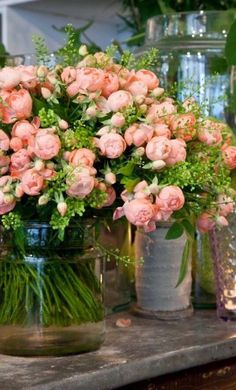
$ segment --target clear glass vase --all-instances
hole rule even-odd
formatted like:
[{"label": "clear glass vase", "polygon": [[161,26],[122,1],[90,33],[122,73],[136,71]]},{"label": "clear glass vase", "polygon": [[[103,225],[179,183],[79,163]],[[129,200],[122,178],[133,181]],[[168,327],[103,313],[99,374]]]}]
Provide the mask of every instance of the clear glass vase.
[{"label": "clear glass vase", "polygon": [[90,351],[99,348],[103,341],[105,332],[104,321],[103,290],[102,286],[103,278],[103,267],[101,255],[93,248],[93,223],[80,224],[66,229],[64,242],[58,242],[57,233],[47,224],[32,222],[27,224],[15,234],[11,234],[1,227],[0,234],[0,353],[25,356],[64,355]]},{"label": "clear glass vase", "polygon": [[219,230],[212,231],[211,235],[211,239],[214,262],[216,286],[217,312],[218,317],[224,320],[236,320],[236,223],[235,225],[236,217],[236,210],[227,217],[229,225]]},{"label": "clear glass vase", "polygon": [[184,100],[188,96],[194,96],[200,104],[202,109],[207,116],[213,116],[220,119],[226,119],[232,124],[234,123],[229,108],[230,71],[224,58],[224,51],[227,33],[236,15],[236,10],[230,10],[226,11],[209,11],[187,12],[157,16],[150,18],[147,23],[145,45],[137,54],[141,53],[151,47],[157,47],[159,51],[160,62],[157,71],[163,87],[172,87],[176,82],[177,92],[177,96],[180,100]]}]

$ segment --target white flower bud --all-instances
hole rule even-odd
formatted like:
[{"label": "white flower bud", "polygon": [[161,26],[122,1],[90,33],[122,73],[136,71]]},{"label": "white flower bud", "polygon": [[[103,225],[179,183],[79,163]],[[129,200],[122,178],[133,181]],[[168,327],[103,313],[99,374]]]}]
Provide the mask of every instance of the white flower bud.
[{"label": "white flower bud", "polygon": [[14,196],[12,194],[8,193],[9,194],[5,194],[4,197],[4,203],[7,204],[11,204],[14,200]]},{"label": "white flower bud", "polygon": [[63,130],[67,130],[69,126],[68,122],[62,119],[60,119],[58,124],[60,129]]},{"label": "white flower bud", "polygon": [[82,56],[86,56],[88,53],[87,46],[85,45],[81,45],[79,49],[79,54]]},{"label": "white flower bud", "polygon": [[34,166],[34,168],[38,171],[40,171],[45,168],[45,165],[43,161],[41,160],[36,160]]},{"label": "white flower bud", "polygon": [[153,89],[152,94],[153,96],[157,97],[161,96],[164,92],[164,88],[156,87],[158,88]]},{"label": "white flower bud", "polygon": [[144,102],[145,98],[145,96],[143,95],[136,95],[134,99],[136,103],[140,105]]},{"label": "white flower bud", "polygon": [[47,88],[43,87],[41,89],[41,93],[44,99],[49,99],[52,95],[51,91]]},{"label": "white flower bud", "polygon": [[153,169],[155,170],[159,170],[163,168],[164,166],[165,168],[166,163],[162,160],[155,160],[157,161],[153,161],[152,166]]},{"label": "white flower bud", "polygon": [[145,148],[143,147],[139,147],[135,150],[134,154],[137,156],[138,156],[142,157],[145,153]]},{"label": "white flower bud", "polygon": [[49,199],[48,195],[43,195],[39,197],[38,201],[38,205],[43,206],[41,205],[46,205],[48,203]]},{"label": "white flower bud", "polygon": [[57,204],[57,209],[61,216],[63,217],[66,213],[67,209],[67,205],[66,202],[61,202]]},{"label": "white flower bud", "polygon": [[19,184],[18,184],[15,189],[15,196],[18,198],[22,197],[24,193],[24,192],[21,185]]},{"label": "white flower bud", "polygon": [[91,106],[87,108],[86,113],[89,117],[94,118],[92,117],[96,117],[97,113],[97,107],[93,106]]},{"label": "white flower bud", "polygon": [[105,181],[106,183],[111,185],[116,183],[116,175],[112,172],[107,172],[105,175]]},{"label": "white flower bud", "polygon": [[151,194],[156,195],[158,194],[160,189],[157,183],[151,183],[153,184],[149,185],[149,187],[148,187]]}]

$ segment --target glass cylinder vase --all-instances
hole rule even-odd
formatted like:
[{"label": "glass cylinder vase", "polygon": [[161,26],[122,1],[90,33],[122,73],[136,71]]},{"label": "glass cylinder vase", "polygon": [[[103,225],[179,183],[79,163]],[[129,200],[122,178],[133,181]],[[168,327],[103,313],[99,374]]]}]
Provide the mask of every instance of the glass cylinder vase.
[{"label": "glass cylinder vase", "polygon": [[0,234],[0,353],[25,356],[64,355],[90,351],[99,348],[103,341],[105,332],[104,321],[103,291],[102,287],[103,275],[102,257],[94,248],[93,235],[93,223],[80,224],[66,229],[64,242],[60,242],[57,238],[57,232],[48,225],[43,223],[31,222],[25,224],[23,228],[11,234],[1,227]]},{"label": "glass cylinder vase", "polygon": [[187,272],[186,276],[180,285],[176,287],[178,280],[186,238],[184,235],[177,239],[169,240],[165,239],[168,230],[171,225],[168,223],[161,223],[154,232],[146,233],[138,229],[136,232],[134,245],[135,249],[135,255],[137,260],[135,274],[135,280],[137,303],[134,307],[134,312],[141,316],[167,320],[172,320],[184,318],[192,315],[191,294],[191,285],[192,281],[191,274],[191,262],[189,257]]},{"label": "glass cylinder vase", "polygon": [[236,210],[227,217],[229,225],[219,230],[213,230],[211,234],[211,239],[214,262],[215,274],[217,306],[217,313],[218,317],[224,320],[236,320],[236,226],[235,222],[236,218]]},{"label": "glass cylinder vase", "polygon": [[213,116],[219,119],[226,119],[233,125],[232,117],[230,110],[229,94],[230,82],[230,70],[224,57],[224,52],[227,34],[232,23],[236,16],[236,13],[234,9],[226,11],[210,11],[184,12],[155,16],[149,19],[147,23],[146,30],[145,44],[142,48],[138,50],[138,55],[152,47],[158,48],[159,52],[159,65],[156,71],[161,80],[161,86],[165,88],[176,86],[176,91],[177,97],[182,101],[187,97],[194,96],[201,106],[201,108],[206,116]]}]

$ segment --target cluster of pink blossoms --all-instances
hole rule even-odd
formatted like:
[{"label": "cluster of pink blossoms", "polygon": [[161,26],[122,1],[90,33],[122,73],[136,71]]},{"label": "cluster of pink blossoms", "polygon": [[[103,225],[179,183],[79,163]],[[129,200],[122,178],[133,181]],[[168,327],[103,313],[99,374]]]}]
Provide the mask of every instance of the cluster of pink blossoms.
[{"label": "cluster of pink blossoms", "polygon": [[[187,160],[189,150],[188,145],[203,144],[219,150],[221,164],[231,170],[236,168],[236,146],[231,146],[231,139],[226,125],[212,119],[205,119],[200,116],[196,102],[191,98],[186,100],[181,104],[166,95],[164,89],[159,86],[159,80],[153,72],[145,69],[130,70],[116,63],[104,53],[97,53],[86,57],[75,67],[69,66],[65,68],[58,66],[51,70],[43,66],[21,66],[13,68],[7,67],[0,70],[0,116],[1,120],[0,141],[0,214],[5,214],[12,210],[26,196],[36,197],[39,207],[54,201],[57,212],[62,216],[67,215],[68,198],[87,199],[96,189],[106,194],[106,199],[98,207],[112,206],[115,201],[123,201],[123,205],[114,208],[114,219],[125,216],[129,222],[148,231],[156,229],[156,221],[167,221],[174,212],[181,209],[186,203],[184,188],[174,184],[163,184],[157,180],[163,171]],[[198,218],[198,226],[201,231],[207,231],[216,225],[227,225],[226,217],[233,209],[233,201],[227,193],[216,194],[214,205],[208,207]],[[128,190],[122,185],[122,175],[119,169],[133,159],[136,163],[139,176],[135,178],[133,187]],[[91,141],[91,147],[82,146],[74,123],[79,120],[84,129],[89,128],[88,137]],[[62,180],[65,186],[58,195],[58,189],[49,193],[48,188],[53,188],[53,181],[61,171],[65,173]],[[54,121],[47,126],[41,121],[42,109],[55,111]],[[69,109],[60,111],[60,106]],[[133,114],[135,119],[131,120]]]}]

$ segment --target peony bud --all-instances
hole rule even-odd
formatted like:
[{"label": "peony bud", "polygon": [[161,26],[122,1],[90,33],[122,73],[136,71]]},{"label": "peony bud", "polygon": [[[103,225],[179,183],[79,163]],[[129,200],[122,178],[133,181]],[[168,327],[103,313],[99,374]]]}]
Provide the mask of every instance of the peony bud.
[{"label": "peony bud", "polygon": [[87,46],[85,45],[81,45],[79,49],[79,54],[84,57],[85,56],[88,54]]},{"label": "peony bud", "polygon": [[63,217],[66,213],[67,209],[67,205],[66,202],[61,202],[57,204],[57,209],[61,216]]},{"label": "peony bud", "polygon": [[164,166],[165,168],[166,163],[162,160],[155,160],[157,161],[153,161],[152,164],[152,168],[155,170],[159,170],[163,168]]},{"label": "peony bud", "polygon": [[109,172],[105,174],[105,181],[106,183],[111,185],[116,183],[116,176],[113,172]]},{"label": "peony bud", "polygon": [[36,160],[34,166],[34,168],[38,171],[40,171],[44,169],[45,167],[45,165],[43,161],[41,160]]},{"label": "peony bud", "polygon": [[147,110],[147,105],[146,104],[142,104],[142,106],[141,104],[139,108],[141,112],[141,113],[145,114]]},{"label": "peony bud", "polygon": [[49,99],[52,95],[51,91],[47,88],[43,87],[41,89],[41,93],[44,99]]},{"label": "peony bud", "polygon": [[86,113],[88,116],[92,118],[96,117],[97,113],[97,108],[95,106],[91,106],[87,108]]},{"label": "peony bud", "polygon": [[157,97],[161,96],[164,92],[164,88],[160,88],[158,87],[154,89],[153,88],[152,95],[156,97]]},{"label": "peony bud", "polygon": [[22,197],[24,194],[24,192],[21,185],[19,184],[18,184],[15,189],[15,196],[18,198]]},{"label": "peony bud", "polygon": [[145,152],[145,148],[143,147],[139,147],[135,150],[134,155],[141,157],[144,156]]},{"label": "peony bud", "polygon": [[46,168],[49,169],[53,170],[55,168],[55,164],[51,161],[46,164]]},{"label": "peony bud", "polygon": [[152,184],[148,186],[150,187],[148,187],[151,194],[156,195],[159,193],[160,189],[160,188],[157,183],[152,183]]},{"label": "peony bud", "polygon": [[122,127],[125,123],[125,118],[123,114],[118,112],[114,114],[111,118],[111,125],[117,127]]},{"label": "peony bud", "polygon": [[47,75],[48,71],[48,69],[44,66],[42,65],[38,67],[37,71],[37,75],[39,78],[43,78]]},{"label": "peony bud", "polygon": [[7,184],[2,188],[2,192],[5,193],[7,193],[11,191],[11,188],[9,184]]},{"label": "peony bud", "polygon": [[57,81],[56,77],[52,74],[48,74],[47,76],[47,80],[53,85],[54,85],[58,82]]},{"label": "peony bud", "polygon": [[58,124],[60,129],[63,130],[67,130],[69,126],[68,122],[62,119],[60,119]]},{"label": "peony bud", "polygon": [[4,203],[9,204],[11,204],[14,200],[14,196],[12,194],[8,193],[9,194],[5,194],[4,197]]},{"label": "peony bud", "polygon": [[136,95],[134,99],[135,101],[138,105],[139,105],[143,104],[145,100],[145,96],[143,95],[137,95],[137,97]]},{"label": "peony bud", "polygon": [[39,197],[38,201],[38,205],[43,206],[41,205],[46,205],[48,203],[49,199],[48,195],[43,195]]}]

